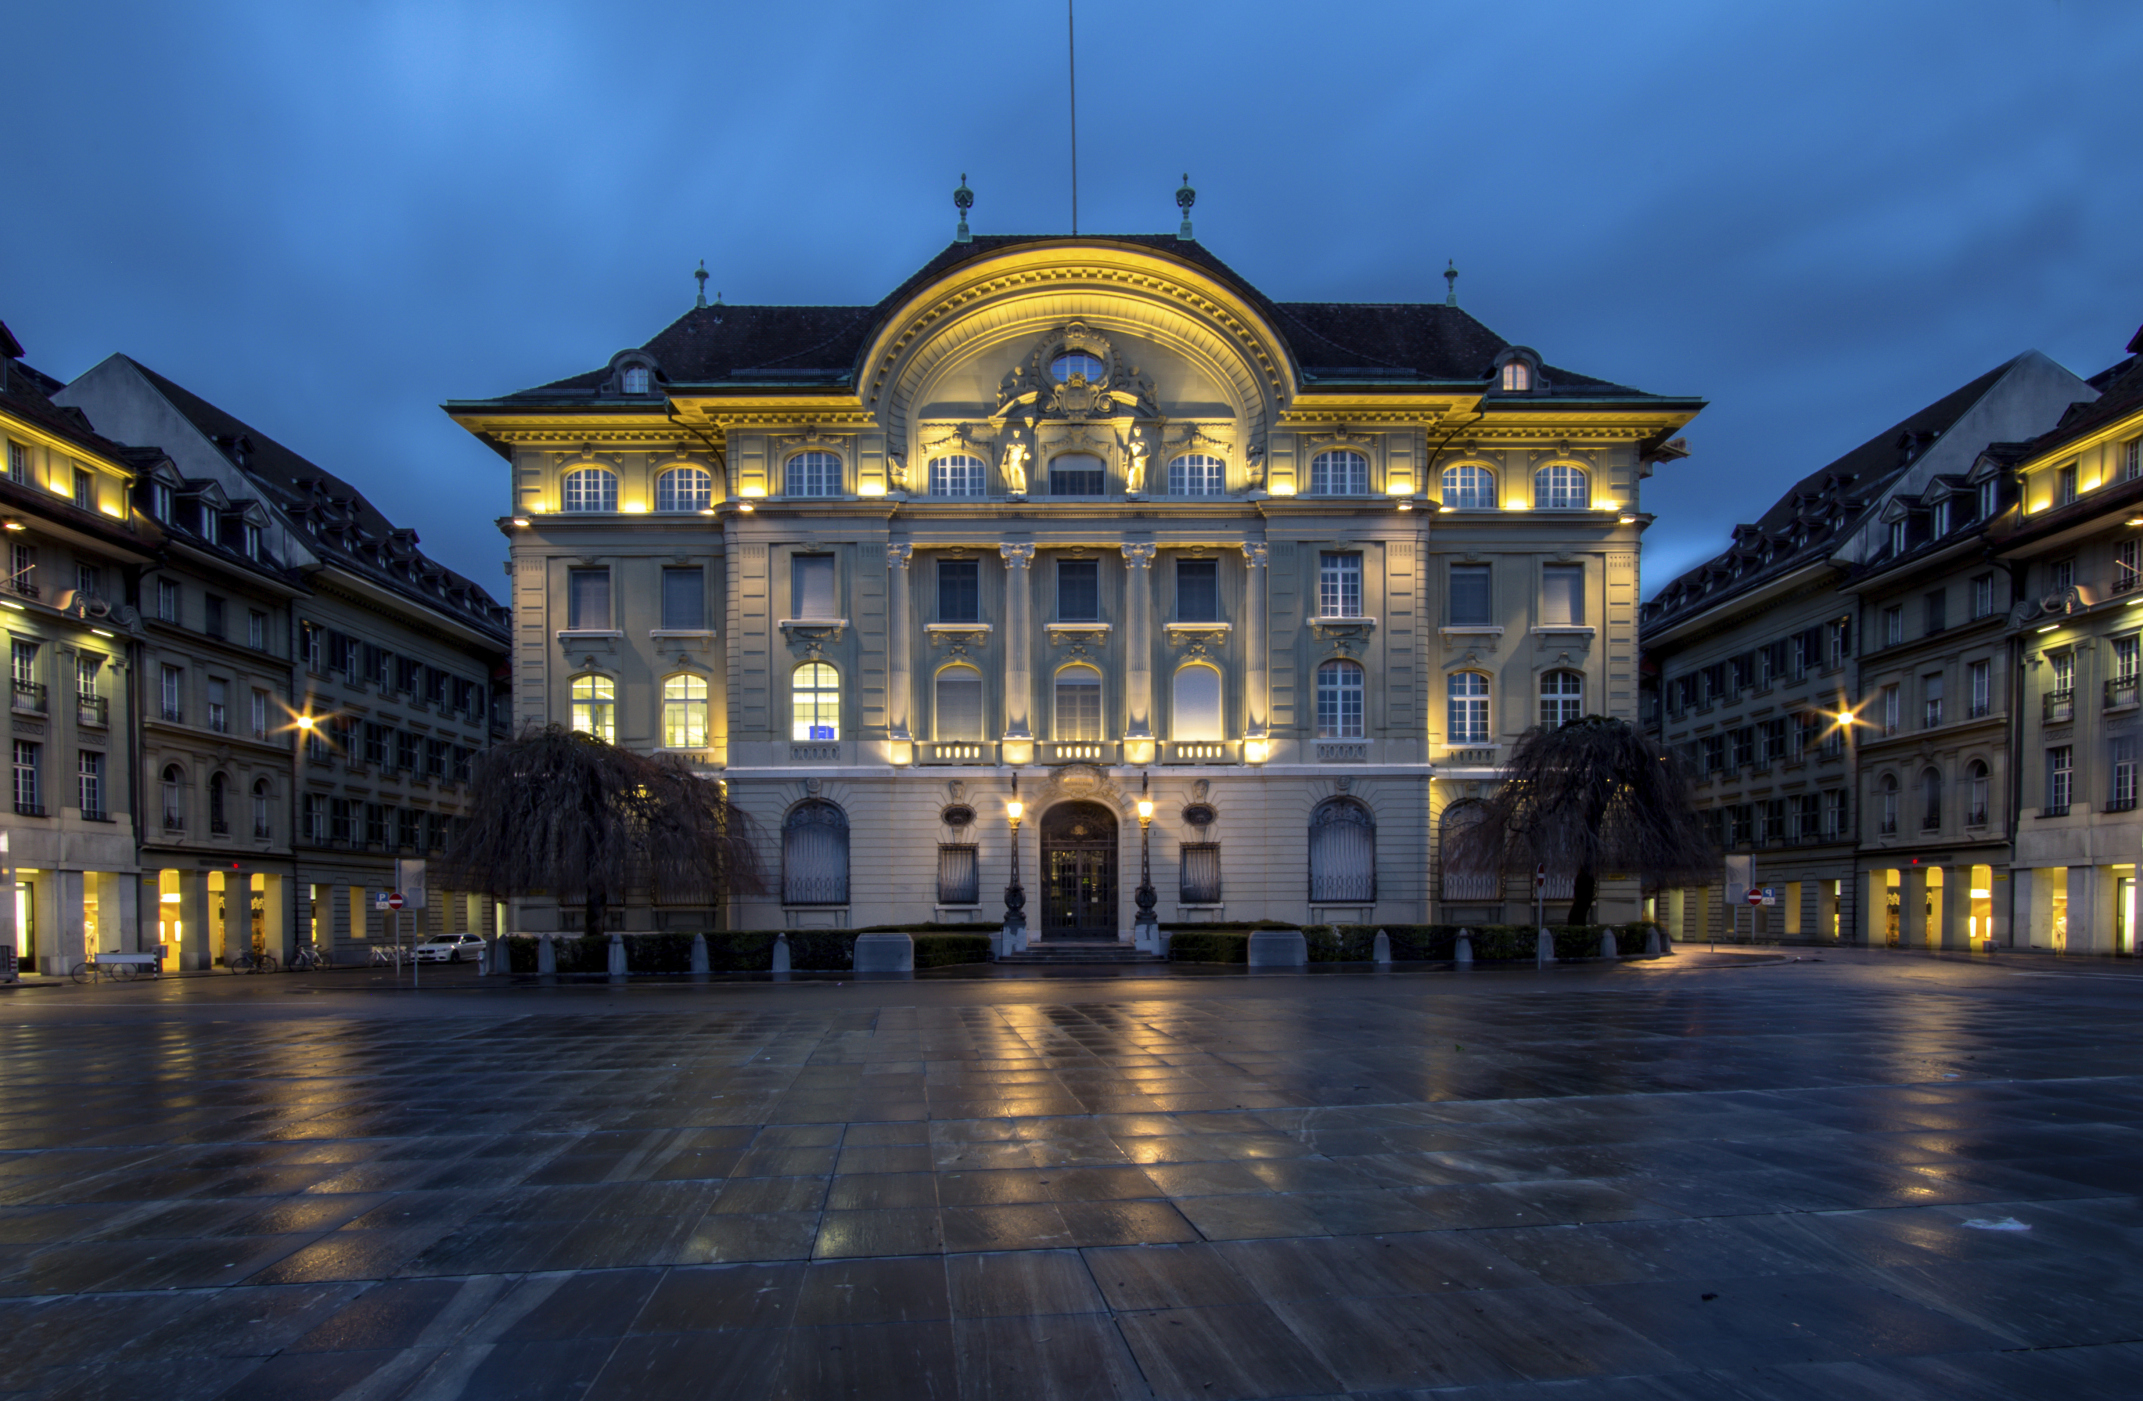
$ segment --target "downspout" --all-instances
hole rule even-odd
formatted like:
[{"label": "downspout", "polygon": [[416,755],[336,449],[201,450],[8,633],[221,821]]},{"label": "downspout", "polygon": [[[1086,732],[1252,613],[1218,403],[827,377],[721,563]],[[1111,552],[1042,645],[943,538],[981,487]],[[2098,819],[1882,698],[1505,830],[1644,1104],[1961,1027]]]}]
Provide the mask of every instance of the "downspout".
[{"label": "downspout", "polygon": [[[2025,699],[2024,650],[2022,636],[2013,622],[2008,645],[2011,682],[2009,696],[2009,740],[2007,748],[2012,760],[2007,778],[2008,831],[2011,856],[2008,886],[2010,909],[2008,924],[2009,947],[2017,947],[2019,882],[2016,859],[2021,811],[2021,796],[2024,762],[2022,747]],[[2027,597],[2024,586],[2028,577],[2029,561],[2019,560],[2004,565],[2011,583],[2012,616]]]}]

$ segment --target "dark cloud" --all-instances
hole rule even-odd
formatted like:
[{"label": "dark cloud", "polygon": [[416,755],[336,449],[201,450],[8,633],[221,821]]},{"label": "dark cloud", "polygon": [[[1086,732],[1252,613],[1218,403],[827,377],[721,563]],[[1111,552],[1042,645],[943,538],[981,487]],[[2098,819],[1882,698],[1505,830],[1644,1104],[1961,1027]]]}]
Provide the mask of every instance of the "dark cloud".
[{"label": "dark cloud", "polygon": [[[955,179],[970,175],[978,231],[1063,231],[1068,223],[1062,8],[1054,4],[578,5],[426,3],[9,6],[10,139],[0,310],[45,370],[71,376],[113,349],[131,353],[355,480],[456,569],[495,578],[505,483],[498,461],[436,412],[439,400],[506,391],[599,364],[689,306],[699,258],[730,300],[874,301],[947,240]],[[1080,0],[1081,225],[1089,231],[1170,229],[1178,176],[1193,174],[1199,236],[1276,297],[1380,300],[1439,297],[1445,258],[1459,262],[1461,300],[1502,333],[1585,372],[1714,401],[1691,434],[1698,456],[1655,477],[1646,575],[1653,584],[1709,553],[1789,481],[1985,368],[2033,346],[2087,374],[2114,358],[2143,315],[2133,248],[2143,200],[2127,150],[2143,9],[2114,0],[1956,0],[1955,4],[1279,5]]]}]

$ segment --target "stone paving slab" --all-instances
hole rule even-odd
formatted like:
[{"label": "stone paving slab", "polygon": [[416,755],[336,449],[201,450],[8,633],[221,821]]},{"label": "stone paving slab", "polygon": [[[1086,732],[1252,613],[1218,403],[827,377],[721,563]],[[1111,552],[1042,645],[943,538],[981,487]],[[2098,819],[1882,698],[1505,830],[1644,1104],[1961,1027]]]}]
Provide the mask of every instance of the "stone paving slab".
[{"label": "stone paving slab", "polygon": [[1720,956],[1497,973],[1007,979],[498,989],[451,969],[419,996],[379,979],[214,979],[48,993],[0,1004],[0,1329],[0,1395],[174,1398],[718,1397],[1541,1398],[2134,1397],[2143,1371],[2143,981],[1830,950],[1818,961]]}]

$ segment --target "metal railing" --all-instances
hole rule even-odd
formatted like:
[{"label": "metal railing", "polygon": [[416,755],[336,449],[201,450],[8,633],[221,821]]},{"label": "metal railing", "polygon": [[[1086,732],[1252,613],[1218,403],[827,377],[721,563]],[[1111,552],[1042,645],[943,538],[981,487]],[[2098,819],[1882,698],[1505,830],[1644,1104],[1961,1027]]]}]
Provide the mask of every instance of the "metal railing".
[{"label": "metal railing", "polygon": [[76,698],[77,706],[78,724],[85,726],[104,727],[108,726],[108,698],[100,696],[78,694]]},{"label": "metal railing", "polygon": [[1317,740],[1315,744],[1316,757],[1321,762],[1344,762],[1355,763],[1366,762],[1368,758],[1368,744],[1366,740],[1343,741]]},{"label": "metal railing", "polygon": [[46,688],[43,683],[18,679],[12,682],[12,707],[16,710],[43,714],[47,710]]},{"label": "metal railing", "polygon": [[951,741],[924,741],[917,744],[918,763],[930,765],[993,765],[997,763],[997,742]]},{"label": "metal railing", "polygon": [[2074,719],[2074,693],[2072,688],[2046,692],[2042,698],[2044,723],[2068,723]]},{"label": "metal railing", "polygon": [[1235,741],[1171,741],[1165,747],[1166,762],[1179,764],[1230,763],[1238,762],[1239,743]]},{"label": "metal railing", "polygon": [[[790,747],[790,762],[838,762],[842,756],[841,743],[837,742],[816,742],[792,743]],[[446,776],[441,773],[435,776],[442,778]]]},{"label": "metal railing", "polygon": [[2104,708],[2111,709],[2138,704],[2139,695],[2139,677],[2134,674],[2111,678],[2104,683]]},{"label": "metal railing", "polygon": [[1040,761],[1044,764],[1088,763],[1099,764],[1113,764],[1118,762],[1120,745],[1113,741],[1085,740],[1045,741],[1038,746]]}]

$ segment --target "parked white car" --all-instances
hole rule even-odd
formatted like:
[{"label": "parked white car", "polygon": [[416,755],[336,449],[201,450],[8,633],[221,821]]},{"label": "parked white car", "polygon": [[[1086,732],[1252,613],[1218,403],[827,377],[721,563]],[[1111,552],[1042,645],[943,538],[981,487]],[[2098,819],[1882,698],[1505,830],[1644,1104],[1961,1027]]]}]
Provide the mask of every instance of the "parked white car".
[{"label": "parked white car", "polygon": [[417,944],[413,950],[414,961],[459,963],[465,959],[473,960],[481,956],[483,941],[479,935],[465,933],[439,936]]}]

